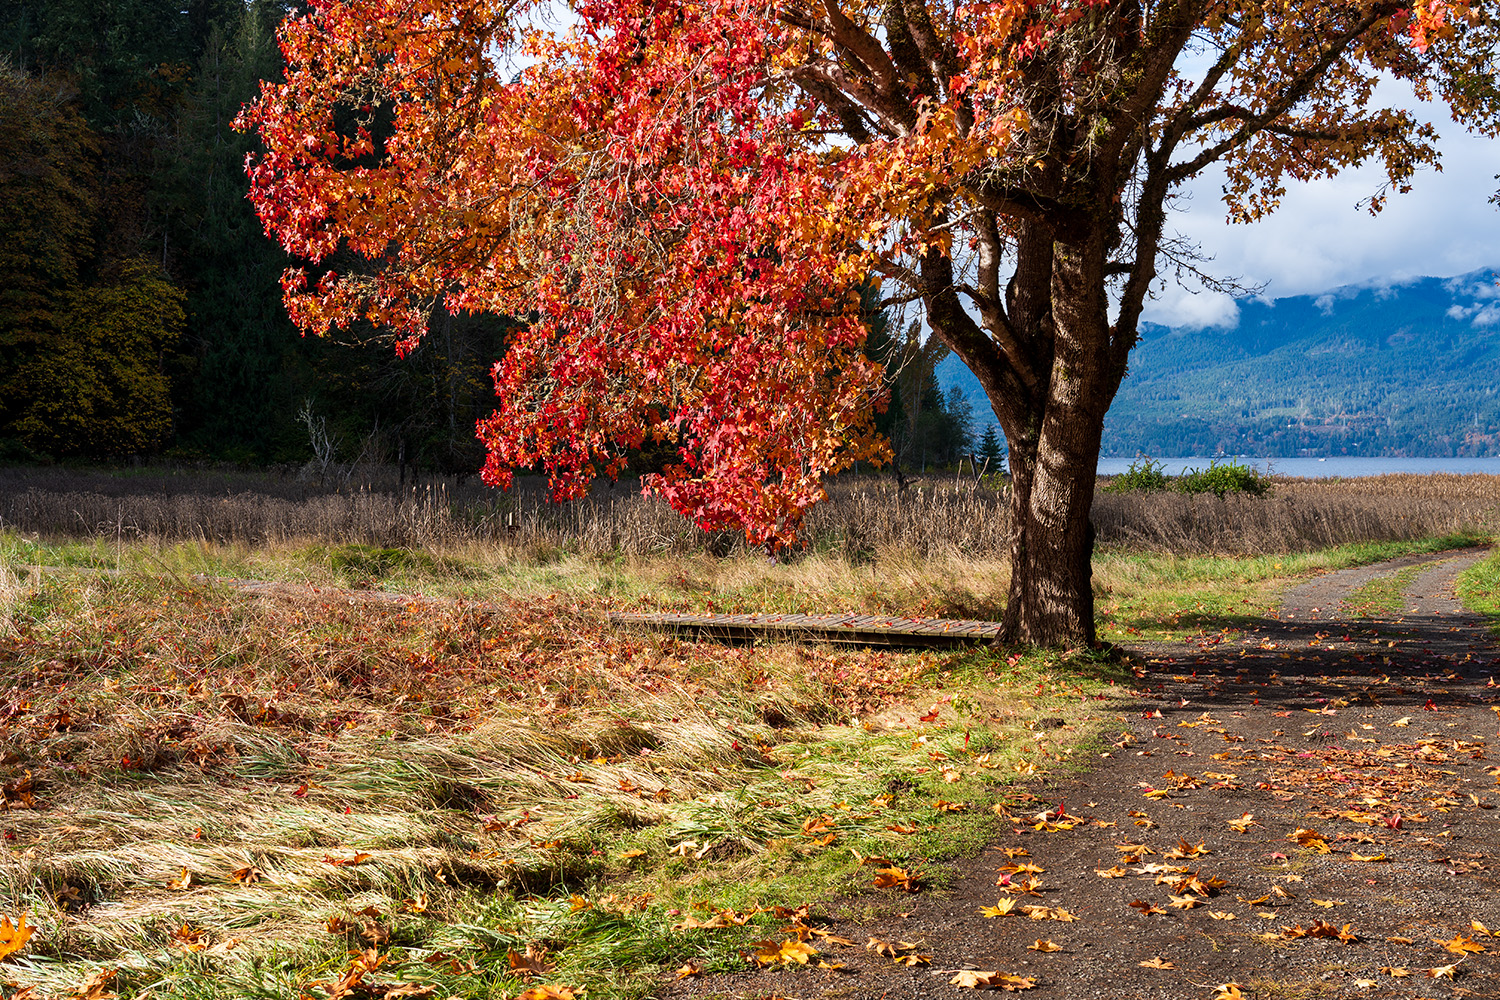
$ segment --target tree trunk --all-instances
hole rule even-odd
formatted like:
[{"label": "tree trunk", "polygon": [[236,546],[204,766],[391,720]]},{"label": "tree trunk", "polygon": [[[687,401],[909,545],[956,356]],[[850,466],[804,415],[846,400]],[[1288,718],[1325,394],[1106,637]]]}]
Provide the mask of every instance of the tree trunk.
[{"label": "tree trunk", "polygon": [[[1002,641],[1048,646],[1091,646],[1096,643],[1091,568],[1094,533],[1089,517],[1093,499],[1100,427],[1081,420],[1057,420],[1050,417],[1045,423],[1057,425],[1051,434],[1044,432],[1034,451],[1027,451],[1023,442],[1010,448],[1012,481],[1011,504],[1010,583],[1002,627]],[[1086,455],[1090,440],[1094,450]]]},{"label": "tree trunk", "polygon": [[1104,241],[1096,239],[1082,247],[1055,245],[1048,286],[1053,353],[1039,412],[1027,413],[1027,428],[1019,428],[1011,443],[1012,495],[1011,578],[1001,637],[1006,641],[1048,646],[1092,646],[1096,644],[1091,561],[1095,534],[1090,520],[1104,417],[1121,380],[1109,353],[1110,335],[1102,269]]}]

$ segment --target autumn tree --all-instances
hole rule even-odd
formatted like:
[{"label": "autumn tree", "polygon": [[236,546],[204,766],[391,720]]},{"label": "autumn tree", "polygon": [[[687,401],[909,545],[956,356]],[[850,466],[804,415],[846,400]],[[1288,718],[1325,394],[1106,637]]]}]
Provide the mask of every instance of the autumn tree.
[{"label": "autumn tree", "polygon": [[[617,470],[623,450],[650,439],[674,442],[681,461],[647,483],[707,527],[740,525],[755,543],[790,544],[824,474],[881,451],[868,425],[881,374],[861,353],[861,284],[878,276],[888,306],[919,306],[930,330],[975,372],[1007,436],[1013,481],[1007,637],[1046,644],[1093,643],[1090,515],[1102,422],[1137,340],[1141,311],[1164,269],[1197,264],[1166,225],[1173,197],[1210,165],[1223,166],[1228,217],[1248,221],[1274,210],[1285,185],[1377,160],[1389,178],[1371,208],[1437,160],[1434,131],[1405,110],[1377,106],[1376,84],[1392,77],[1443,100],[1471,127],[1493,128],[1494,2],[1339,0],[579,0],[557,28],[554,7],[517,0],[319,0],[282,30],[287,80],[267,86],[243,120],[266,145],[250,164],[253,199],[268,230],[311,265],[283,278],[290,315],[308,332],[365,320],[420,338],[430,305],[529,317],[495,370],[500,406],[482,426],[490,482],[540,461],[562,494],[576,493],[595,472]],[[337,272],[323,262],[350,250],[369,265]]]}]

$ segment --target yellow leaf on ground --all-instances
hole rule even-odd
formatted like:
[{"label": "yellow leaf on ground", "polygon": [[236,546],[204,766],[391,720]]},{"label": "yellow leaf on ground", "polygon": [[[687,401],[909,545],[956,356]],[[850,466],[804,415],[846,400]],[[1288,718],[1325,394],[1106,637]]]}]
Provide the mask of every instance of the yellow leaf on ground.
[{"label": "yellow leaf on ground", "polygon": [[552,965],[547,962],[547,950],[536,942],[528,942],[524,953],[508,950],[507,957],[510,970],[520,976],[527,978],[539,974],[544,974],[551,971]]},{"label": "yellow leaf on ground", "polygon": [[1055,952],[1063,950],[1062,946],[1050,940],[1038,939],[1032,944],[1027,946],[1029,950],[1041,952]]},{"label": "yellow leaf on ground", "polygon": [[1200,842],[1196,845],[1192,845],[1185,839],[1179,839],[1177,846],[1166,852],[1163,856],[1168,858],[1177,859],[1196,858],[1211,853],[1204,842]]},{"label": "yellow leaf on ground", "polygon": [[1238,983],[1231,982],[1218,985],[1216,988],[1219,992],[1214,995],[1213,1000],[1246,1000]]},{"label": "yellow leaf on ground", "polygon": [[536,986],[518,995],[517,1000],[576,1000],[576,994],[573,988],[566,986],[551,985],[549,984]]},{"label": "yellow leaf on ground", "polygon": [[1351,852],[1349,856],[1351,861],[1364,862],[1385,862],[1389,860],[1384,853],[1380,853],[1373,855],[1362,855]]},{"label": "yellow leaf on ground", "polygon": [[1453,964],[1426,969],[1425,971],[1428,977],[1435,979],[1440,978],[1455,979],[1458,962]]},{"label": "yellow leaf on ground", "polygon": [[1024,977],[992,971],[961,970],[949,981],[951,985],[980,989],[1000,989],[1007,992],[1034,989],[1037,977]]},{"label": "yellow leaf on ground", "polygon": [[782,942],[770,941],[757,942],[753,958],[761,966],[776,964],[795,964],[806,965],[810,957],[817,955],[819,951],[810,944],[792,938]]},{"label": "yellow leaf on ground", "polygon": [[1012,898],[999,899],[994,906],[983,907],[979,908],[982,915],[988,918],[993,918],[1008,915],[1014,911],[1016,904],[1016,900]]},{"label": "yellow leaf on ground", "polygon": [[1461,934],[1457,934],[1453,940],[1443,940],[1434,938],[1433,941],[1443,946],[1445,950],[1455,954],[1462,955],[1469,953],[1477,953],[1486,951],[1484,946]]},{"label": "yellow leaf on ground", "polygon": [[1117,865],[1107,869],[1096,869],[1095,874],[1103,878],[1119,878],[1125,876],[1127,873],[1126,869]]},{"label": "yellow leaf on ground", "polygon": [[918,892],[917,877],[903,868],[893,867],[879,869],[873,884],[875,888],[898,887],[908,892]]},{"label": "yellow leaf on ground", "polygon": [[32,935],[34,929],[26,924],[24,912],[13,925],[7,916],[0,916],[0,960],[21,949]]},{"label": "yellow leaf on ground", "polygon": [[1173,962],[1164,959],[1160,956],[1156,956],[1149,960],[1139,962],[1138,965],[1142,967],[1158,969],[1172,969],[1176,968]]},{"label": "yellow leaf on ground", "polygon": [[1223,921],[1234,920],[1238,918],[1234,913],[1222,911],[1208,911],[1208,916],[1213,919]]}]

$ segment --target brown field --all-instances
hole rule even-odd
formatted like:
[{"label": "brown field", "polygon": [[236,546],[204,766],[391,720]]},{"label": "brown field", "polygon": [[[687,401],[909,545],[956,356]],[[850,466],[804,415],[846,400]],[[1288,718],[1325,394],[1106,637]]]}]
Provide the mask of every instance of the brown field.
[{"label": "brown field", "polygon": [[[734,648],[608,628],[602,612],[619,608],[893,612],[988,618],[1001,613],[1007,583],[1005,494],[967,481],[929,479],[902,493],[886,478],[846,478],[809,520],[810,552],[776,563],[725,536],[711,536],[620,485],[577,504],[548,504],[535,481],[506,496],[454,481],[411,489],[325,490],[287,475],[0,470],[0,913],[37,931],[5,973],[43,1000],[300,998],[387,1000],[410,995],[492,1000],[550,983],[601,1000],[642,1000],[688,961],[709,972],[743,969],[752,940],[780,932],[783,910],[840,897],[836,916],[860,920],[910,903],[871,887],[870,856],[942,890],[951,856],[976,852],[999,831],[996,808],[1033,813],[1031,778],[1076,767],[1115,724],[1111,703],[1129,672],[1085,654],[981,648],[933,653],[768,643]],[[1456,541],[1430,536],[1494,533],[1500,520],[1496,477],[1386,477],[1352,482],[1281,481],[1268,499],[1100,494],[1094,580],[1101,638],[1130,642],[1245,626],[1293,577]],[[197,574],[311,584],[251,595]],[[426,597],[367,603],[330,587],[378,587]]]},{"label": "brown field", "polygon": [[[182,540],[255,545],[293,541],[424,547],[472,541],[499,541],[531,551],[562,550],[578,554],[647,556],[705,551],[726,554],[739,544],[731,534],[713,535],[698,530],[657,499],[642,497],[626,483],[600,488],[582,502],[550,503],[540,482],[532,480],[503,495],[470,479],[397,490],[390,475],[367,477],[363,487],[341,491],[323,489],[289,475],[236,473],[120,474],[66,470],[0,470],[0,527],[47,537]],[[1500,476],[1391,475],[1345,480],[1277,479],[1270,497],[1099,492],[1093,514],[1100,546],[1189,555],[1302,551],[1355,542],[1405,540],[1463,531],[1500,531]],[[924,480],[903,492],[888,477],[846,477],[830,484],[830,501],[812,510],[805,534],[815,551],[843,553],[857,563],[885,550],[920,556],[1003,556],[1009,517],[1004,490],[949,477]]]}]

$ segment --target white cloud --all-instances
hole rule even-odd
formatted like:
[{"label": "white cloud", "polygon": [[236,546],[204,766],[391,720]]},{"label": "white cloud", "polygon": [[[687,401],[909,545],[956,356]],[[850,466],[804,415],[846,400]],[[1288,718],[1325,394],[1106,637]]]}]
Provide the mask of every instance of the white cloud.
[{"label": "white cloud", "polygon": [[1238,325],[1239,307],[1232,297],[1224,293],[1176,288],[1169,288],[1164,298],[1153,304],[1147,317],[1151,321],[1171,326],[1197,329],[1212,328],[1233,329]]},{"label": "white cloud", "polygon": [[[1203,270],[1216,276],[1237,278],[1246,285],[1264,284],[1265,297],[1314,294],[1352,283],[1380,289],[1418,277],[1454,275],[1500,264],[1500,210],[1487,201],[1496,188],[1497,141],[1471,135],[1449,120],[1442,105],[1422,105],[1393,85],[1382,85],[1377,95],[1439,122],[1443,171],[1425,170],[1414,179],[1412,193],[1390,196],[1382,213],[1373,217],[1358,204],[1379,190],[1384,178],[1379,165],[1368,165],[1327,180],[1289,186],[1278,213],[1248,227],[1227,225],[1219,196],[1224,180],[1221,170],[1206,171],[1194,184],[1181,212],[1172,215],[1168,222],[1214,258]],[[1202,323],[1205,309],[1196,297],[1170,285],[1146,309],[1146,319],[1165,324]],[[1494,291],[1465,290],[1471,295],[1495,295]]]},{"label": "white cloud", "polygon": [[1471,322],[1474,327],[1489,327],[1500,323],[1500,306],[1491,304],[1478,311],[1474,316]]}]

